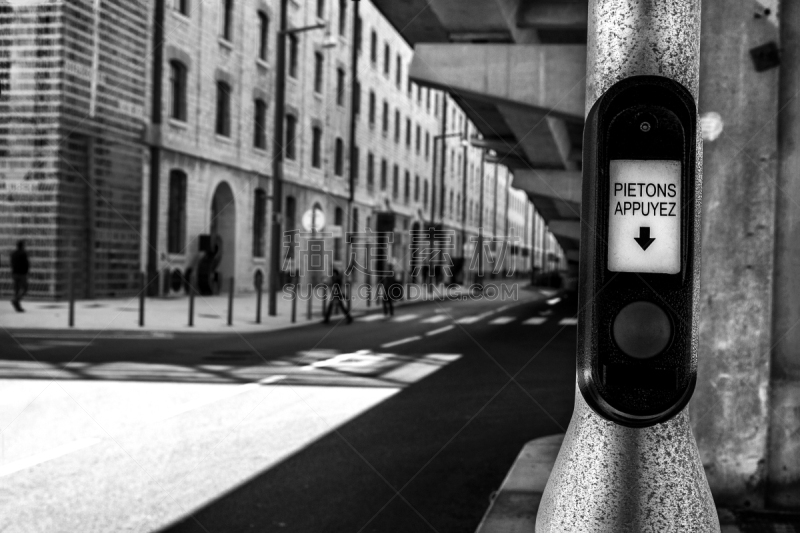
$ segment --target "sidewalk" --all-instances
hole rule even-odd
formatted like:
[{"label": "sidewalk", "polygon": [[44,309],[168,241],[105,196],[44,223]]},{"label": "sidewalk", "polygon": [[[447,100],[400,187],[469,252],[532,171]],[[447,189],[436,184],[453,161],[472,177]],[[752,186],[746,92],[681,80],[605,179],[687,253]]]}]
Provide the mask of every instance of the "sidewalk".
[{"label": "sidewalk", "polygon": [[[233,300],[232,326],[228,326],[228,295],[195,296],[194,307],[194,326],[189,327],[189,296],[145,299],[144,327],[139,326],[139,298],[129,298],[77,300],[74,307],[74,327],[69,327],[69,302],[51,302],[23,301],[24,313],[17,313],[8,301],[0,302],[0,326],[7,330],[68,330],[206,333],[249,332],[260,332],[299,326],[321,321],[323,317],[323,303],[317,296],[311,299],[311,320],[308,319],[309,300],[298,299],[296,305],[296,323],[291,322],[292,303],[289,291],[279,294],[277,301],[277,316],[268,316],[268,293],[262,294],[261,324],[256,323],[257,294],[253,293],[236,295]],[[352,315],[358,317],[370,312],[382,312],[381,301],[377,301],[373,299],[368,308],[366,300],[353,296]],[[414,300],[405,300],[393,303],[397,307],[434,300],[434,295],[426,295],[423,288],[417,285],[410,285],[408,291],[413,294],[417,293],[421,296]],[[453,291],[454,296],[465,296],[466,292],[460,288]],[[521,296],[526,285],[519,282]],[[342,316],[333,314],[332,321]]]},{"label": "sidewalk", "polygon": [[[534,533],[537,513],[542,495],[565,434],[558,434],[529,441],[518,456],[498,491],[492,495],[491,503],[476,533]],[[800,512],[786,512],[744,509],[733,509],[717,508],[722,533],[800,533]]]}]

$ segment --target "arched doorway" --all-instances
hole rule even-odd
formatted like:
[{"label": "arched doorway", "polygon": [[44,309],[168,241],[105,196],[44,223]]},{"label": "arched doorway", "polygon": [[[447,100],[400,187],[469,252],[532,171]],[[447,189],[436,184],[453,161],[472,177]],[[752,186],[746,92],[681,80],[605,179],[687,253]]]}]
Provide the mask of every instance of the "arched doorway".
[{"label": "arched doorway", "polygon": [[218,290],[227,289],[229,280],[235,273],[236,235],[236,219],[235,200],[232,190],[227,182],[221,182],[217,187],[213,196],[211,206],[210,232],[212,247],[219,247],[215,259],[218,286]]}]

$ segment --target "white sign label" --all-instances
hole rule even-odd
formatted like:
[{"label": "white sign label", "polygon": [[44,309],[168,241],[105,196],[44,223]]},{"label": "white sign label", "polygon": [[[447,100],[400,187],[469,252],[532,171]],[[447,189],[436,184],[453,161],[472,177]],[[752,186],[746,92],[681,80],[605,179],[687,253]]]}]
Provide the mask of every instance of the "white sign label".
[{"label": "white sign label", "polygon": [[681,184],[681,161],[661,160],[611,160],[610,168],[608,255],[608,270],[617,272],[660,273],[675,274],[680,272]]}]

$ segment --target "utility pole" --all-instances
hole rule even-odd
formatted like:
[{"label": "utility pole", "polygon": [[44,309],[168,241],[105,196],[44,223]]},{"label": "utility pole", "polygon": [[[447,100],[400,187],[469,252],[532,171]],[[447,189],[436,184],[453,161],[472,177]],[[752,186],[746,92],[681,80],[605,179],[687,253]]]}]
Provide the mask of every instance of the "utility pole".
[{"label": "utility pole", "polygon": [[[357,116],[360,94],[360,90],[358,78],[358,62],[359,50],[361,42],[360,37],[361,32],[359,14],[360,0],[353,0],[353,21],[351,51],[351,99],[349,139],[350,149],[349,188],[347,226],[347,233],[351,233],[354,227],[353,212],[353,207],[355,196],[355,191],[359,161],[357,153],[356,140]],[[351,260],[352,244],[345,234],[346,251],[345,272]],[[349,311],[352,305],[352,296],[349,290],[347,295]],[[344,276],[345,281],[349,276]]]},{"label": "utility pole", "polygon": [[[700,0],[589,0],[586,93],[587,123],[583,155],[583,185],[576,400],[574,412],[539,506],[535,532],[591,531],[595,533],[662,531],[719,533],[720,524],[686,410],[696,380],[699,313],[701,155],[697,118],[699,83]],[[606,212],[612,200],[611,183],[619,184],[633,176],[681,186],[676,202],[682,214],[680,219],[652,217],[662,245],[672,243],[670,255],[645,254],[646,247],[634,241],[635,234],[614,225],[626,215]],[[645,258],[652,274],[633,264],[633,257]],[[682,303],[665,307],[663,296],[680,298]],[[607,252],[619,243],[629,246],[617,256]],[[612,333],[614,340],[599,334],[599,330]],[[642,342],[634,348],[629,342],[634,337]],[[607,305],[618,306],[609,314]]]}]

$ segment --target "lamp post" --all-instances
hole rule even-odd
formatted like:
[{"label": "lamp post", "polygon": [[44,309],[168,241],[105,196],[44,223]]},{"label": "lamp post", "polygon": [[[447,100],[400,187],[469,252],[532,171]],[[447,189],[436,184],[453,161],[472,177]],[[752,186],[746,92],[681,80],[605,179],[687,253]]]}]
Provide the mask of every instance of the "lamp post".
[{"label": "lamp post", "polygon": [[[437,166],[437,142],[453,137],[460,137],[464,143],[464,137],[463,132],[453,132],[447,133],[445,132],[433,137],[433,165],[431,195],[431,205],[429,231],[429,236],[432,250],[434,247],[434,238],[436,214],[436,188],[435,181]],[[440,185],[442,192],[442,198],[440,202],[440,218],[444,217],[444,206],[445,200],[444,187],[446,168],[445,159],[446,149],[443,142],[442,159],[442,168],[440,176]],[[428,253],[428,268],[429,278],[432,271],[431,257],[432,253]],[[445,103],[444,108],[444,118],[445,130],[447,117]],[[442,98],[445,102],[447,98]]]},{"label": "lamp post", "polygon": [[269,316],[277,316],[277,294],[280,283],[282,218],[283,196],[283,183],[284,137],[285,96],[286,82],[286,40],[288,35],[328,27],[325,23],[288,30],[288,0],[281,0],[280,13],[280,27],[278,32],[277,46],[274,132],[274,151],[272,164],[273,186],[272,202],[273,201],[270,263],[268,312]]}]

